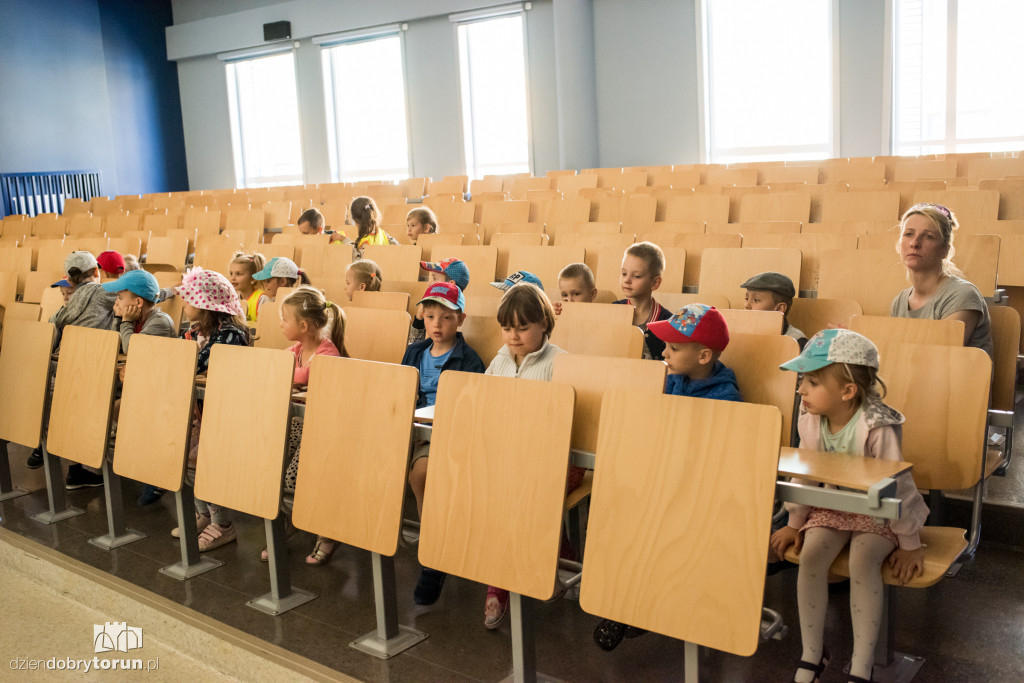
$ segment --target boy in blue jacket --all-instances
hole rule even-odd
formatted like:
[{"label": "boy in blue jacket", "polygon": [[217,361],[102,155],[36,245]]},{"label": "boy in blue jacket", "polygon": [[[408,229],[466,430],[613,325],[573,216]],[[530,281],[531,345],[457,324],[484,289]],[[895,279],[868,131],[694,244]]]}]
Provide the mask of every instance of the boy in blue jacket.
[{"label": "boy in blue jacket", "polygon": [[[690,304],[680,309],[668,319],[649,322],[646,330],[666,344],[661,356],[669,368],[664,393],[691,397],[735,401],[741,401],[735,374],[717,359],[729,343],[728,327],[722,315],[716,308],[702,304]],[[612,650],[618,646],[624,637],[636,637],[646,632],[609,619],[603,619],[594,630],[595,643],[604,650]]]},{"label": "boy in blue jacket", "polygon": [[[440,373],[449,370],[484,373],[485,367],[479,356],[465,341],[458,329],[465,319],[465,299],[461,290],[454,282],[435,282],[429,286],[419,303],[422,307],[425,339],[408,346],[402,361],[403,365],[419,369],[419,388],[417,408],[434,405]],[[421,515],[430,445],[428,441],[419,441],[414,444],[410,467],[409,482]],[[416,604],[429,605],[437,601],[445,580],[445,573],[423,567],[414,594]]]}]

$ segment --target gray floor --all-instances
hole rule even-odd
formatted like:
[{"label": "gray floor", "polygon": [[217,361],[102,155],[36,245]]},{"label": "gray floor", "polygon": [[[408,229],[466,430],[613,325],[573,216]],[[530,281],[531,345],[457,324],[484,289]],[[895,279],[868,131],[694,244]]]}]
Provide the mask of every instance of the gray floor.
[{"label": "gray floor", "polygon": [[[125,491],[130,526],[149,534],[144,540],[107,553],[86,541],[107,531],[102,488],[68,492],[69,501],[88,513],[47,527],[27,517],[48,507],[41,472],[23,469],[28,449],[12,445],[9,451],[16,482],[34,493],[0,504],[0,524],[20,534],[242,630],[360,679],[371,681],[500,680],[511,669],[511,642],[507,623],[494,633],[482,626],[483,586],[455,578],[449,579],[440,602],[428,609],[414,605],[411,594],[418,572],[414,551],[404,547],[396,557],[400,621],[429,633],[429,639],[386,663],[348,648],[349,641],[375,628],[369,554],[349,548],[342,549],[327,567],[305,567],[302,559],[314,545],[311,535],[299,532],[289,543],[293,585],[318,593],[318,599],[276,618],[245,607],[246,600],[269,591],[268,569],[257,557],[264,544],[262,521],[235,514],[240,540],[209,554],[225,562],[225,566],[186,582],[174,581],[156,570],[179,559],[177,541],[168,534],[175,523],[171,495],[145,509],[133,504],[140,485],[127,481]],[[896,648],[928,658],[917,681],[1024,681],[1024,551],[1017,509],[1003,508],[999,524],[983,541],[977,554],[956,577],[925,590],[896,590]],[[592,642],[592,631],[599,619],[583,612],[575,601],[567,599],[537,606],[536,634],[538,670],[567,681],[681,680],[683,643],[654,634],[626,641],[613,653],[602,652]],[[703,681],[790,681],[800,649],[795,599],[796,571],[786,571],[767,579],[765,604],[781,612],[791,631],[785,639],[762,644],[753,657],[745,658],[714,652],[701,652]],[[824,680],[839,682],[852,646],[847,592],[833,594],[826,638],[835,660]],[[1024,473],[1024,461],[1017,461],[1012,471]]]}]

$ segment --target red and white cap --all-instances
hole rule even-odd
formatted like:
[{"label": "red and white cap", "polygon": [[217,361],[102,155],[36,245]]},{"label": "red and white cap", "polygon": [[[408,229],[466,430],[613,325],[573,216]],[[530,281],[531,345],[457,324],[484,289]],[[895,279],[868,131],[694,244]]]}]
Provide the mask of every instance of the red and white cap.
[{"label": "red and white cap", "polygon": [[187,303],[196,308],[235,315],[240,315],[244,312],[237,293],[229,281],[222,275],[214,271],[196,268],[186,275],[181,286],[176,289],[177,293]]}]

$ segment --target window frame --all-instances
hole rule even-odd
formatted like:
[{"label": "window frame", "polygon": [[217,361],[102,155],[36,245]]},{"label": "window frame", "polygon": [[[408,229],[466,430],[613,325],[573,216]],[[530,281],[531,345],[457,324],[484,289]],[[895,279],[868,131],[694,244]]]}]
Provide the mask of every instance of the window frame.
[{"label": "window frame", "polygon": [[[224,63],[232,149],[232,160],[235,189],[243,189],[273,187],[283,187],[306,183],[307,173],[302,122],[301,100],[297,65],[296,50],[297,44],[288,43],[287,45],[278,44],[250,50],[243,50],[218,54],[217,58]],[[250,178],[246,174],[244,147],[242,140],[245,133],[240,115],[240,97],[238,80],[233,70],[234,66],[240,63],[287,55],[292,58],[292,74],[296,94],[295,103],[299,142],[298,150],[301,169],[300,176],[271,176],[270,179],[281,179],[249,185]]]},{"label": "window frame", "polygon": [[[714,0],[698,0],[695,4],[697,68],[698,139],[699,157],[700,163],[719,163],[713,146],[711,100],[711,69],[708,3]],[[840,57],[840,15],[839,0],[826,0],[828,9],[829,43],[831,58],[831,80],[830,84],[831,98],[830,134],[820,159],[840,157],[841,138]],[[776,160],[780,154],[794,151],[792,146],[762,146],[743,148],[729,148],[733,156],[737,154],[750,161]],[[735,160],[728,163],[742,163],[744,160]]]},{"label": "window frame", "polygon": [[[528,22],[526,14],[532,8],[531,3],[518,3],[449,15],[456,52],[458,77],[457,82],[459,100],[458,117],[460,132],[460,156],[462,172],[472,180],[492,174],[484,173],[477,175],[470,172],[466,145],[468,136],[466,116],[468,94],[465,90],[463,75],[463,57],[459,32],[461,26],[517,16],[521,22],[523,46],[522,51],[524,74],[524,99],[526,118],[526,128],[527,168],[523,171],[534,176],[535,162],[534,141],[531,100]],[[474,163],[474,172],[479,165]]]},{"label": "window frame", "polygon": [[348,176],[343,172],[337,117],[339,95],[334,85],[333,67],[327,69],[330,61],[329,51],[335,48],[389,38],[398,37],[399,61],[401,65],[401,74],[406,146],[406,168],[402,179],[413,176],[414,163],[407,62],[406,39],[405,34],[409,26],[403,23],[313,37],[313,43],[320,48],[320,62],[322,70],[329,160],[332,182],[358,182],[368,180],[383,180],[383,176],[368,176],[362,173]]}]

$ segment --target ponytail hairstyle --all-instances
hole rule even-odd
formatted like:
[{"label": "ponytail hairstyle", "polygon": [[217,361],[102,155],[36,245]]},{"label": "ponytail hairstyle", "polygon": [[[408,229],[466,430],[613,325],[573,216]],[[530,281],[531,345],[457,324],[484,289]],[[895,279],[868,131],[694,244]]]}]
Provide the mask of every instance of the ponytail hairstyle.
[{"label": "ponytail hairstyle", "polygon": [[959,226],[956,216],[952,211],[943,205],[926,203],[920,203],[913,206],[905,212],[900,221],[900,232],[897,241],[897,251],[899,251],[900,240],[908,218],[914,215],[921,215],[930,220],[940,233],[943,245],[948,251],[942,262],[942,272],[946,275],[962,276],[963,274],[954,264],[952,259],[955,253],[955,247],[953,246],[954,232]]},{"label": "ponytail hairstyle", "polygon": [[234,252],[232,260],[229,265],[234,265],[236,264],[244,266],[249,270],[250,277],[254,290],[264,291],[263,281],[255,280],[252,276],[264,269],[266,262],[266,258],[260,253],[246,254],[242,251]]},{"label": "ponytail hairstyle", "polygon": [[427,227],[426,233],[438,233],[438,228],[437,217],[433,211],[428,207],[416,208],[408,212],[406,221],[415,218],[423,225]]},{"label": "ponytail hairstyle", "polygon": [[279,279],[285,282],[282,286],[286,287],[307,286],[311,286],[311,281],[305,271],[300,269],[297,278],[290,278],[280,277]]},{"label": "ponytail hairstyle", "polygon": [[282,304],[290,307],[297,318],[306,321],[310,327],[317,331],[318,338],[323,339],[328,338],[337,348],[342,357],[349,357],[344,344],[346,317],[343,310],[334,303],[327,300],[321,291],[309,286],[301,286],[286,297]]},{"label": "ponytail hairstyle", "polygon": [[367,259],[361,259],[351,263],[348,267],[348,271],[352,273],[353,277],[357,282],[365,285],[365,291],[380,291],[382,284],[382,274],[378,264],[371,260]]},{"label": "ponytail hairstyle", "polygon": [[365,196],[359,196],[354,199],[351,204],[349,213],[354,223],[358,228],[358,236],[357,240],[372,234],[380,228],[382,221],[382,217],[380,211],[375,202],[371,197]]}]

